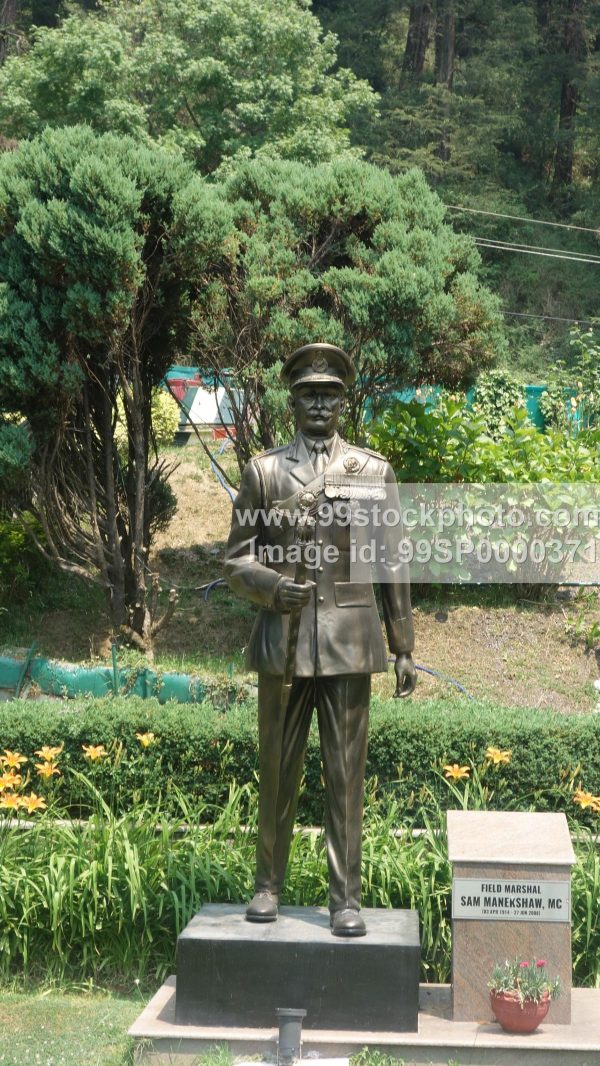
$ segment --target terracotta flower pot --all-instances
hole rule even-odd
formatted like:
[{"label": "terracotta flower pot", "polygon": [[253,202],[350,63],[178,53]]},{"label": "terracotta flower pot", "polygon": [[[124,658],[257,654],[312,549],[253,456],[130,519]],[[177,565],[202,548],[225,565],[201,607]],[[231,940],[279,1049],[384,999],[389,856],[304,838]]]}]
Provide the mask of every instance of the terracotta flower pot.
[{"label": "terracotta flower pot", "polygon": [[497,1020],[505,1031],[513,1033],[524,1033],[533,1032],[545,1017],[550,1007],[550,995],[546,992],[540,1001],[526,1000],[521,1004],[518,998],[507,993],[500,993],[490,992],[490,1000],[492,1009]]}]

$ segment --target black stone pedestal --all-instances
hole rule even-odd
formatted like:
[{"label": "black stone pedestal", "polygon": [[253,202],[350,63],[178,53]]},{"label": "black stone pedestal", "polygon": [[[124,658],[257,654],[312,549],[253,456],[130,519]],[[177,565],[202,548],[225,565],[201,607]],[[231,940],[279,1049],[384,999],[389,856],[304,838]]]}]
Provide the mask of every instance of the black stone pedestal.
[{"label": "black stone pedestal", "polygon": [[205,905],[178,937],[177,965],[176,1023],[184,1024],[263,1028],[277,1028],[276,1011],[278,1007],[306,1009],[305,1029],[385,1031],[389,1033],[417,1031],[420,953],[418,918],[417,911],[362,909],[368,935],[360,938],[333,938],[329,928],[329,913],[325,908],[282,907],[277,922],[261,924],[247,922],[243,905]]}]

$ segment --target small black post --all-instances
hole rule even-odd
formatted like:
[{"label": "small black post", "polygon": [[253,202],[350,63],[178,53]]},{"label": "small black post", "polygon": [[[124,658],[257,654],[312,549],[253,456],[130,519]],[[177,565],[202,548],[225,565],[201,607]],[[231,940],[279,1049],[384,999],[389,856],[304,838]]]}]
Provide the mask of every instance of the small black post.
[{"label": "small black post", "polygon": [[301,1042],[302,1020],[306,1015],[306,1009],[276,1008],[279,1025],[278,1049],[277,1060],[278,1066],[290,1066],[301,1057]]}]

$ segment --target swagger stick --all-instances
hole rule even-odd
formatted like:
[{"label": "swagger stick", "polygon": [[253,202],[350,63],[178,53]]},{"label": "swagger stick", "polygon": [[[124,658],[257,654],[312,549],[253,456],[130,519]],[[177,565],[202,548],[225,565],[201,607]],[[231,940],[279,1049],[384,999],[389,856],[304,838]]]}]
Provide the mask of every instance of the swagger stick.
[{"label": "swagger stick", "polygon": [[[295,670],[296,660],[296,654],[301,616],[303,607],[291,608],[290,614],[287,643],[282,685],[281,702],[281,713],[285,714],[289,702]],[[295,543],[299,549],[299,556],[295,567],[294,581],[298,584],[306,584],[306,568],[305,547],[310,541],[315,524],[315,520],[306,509],[297,519]]]}]

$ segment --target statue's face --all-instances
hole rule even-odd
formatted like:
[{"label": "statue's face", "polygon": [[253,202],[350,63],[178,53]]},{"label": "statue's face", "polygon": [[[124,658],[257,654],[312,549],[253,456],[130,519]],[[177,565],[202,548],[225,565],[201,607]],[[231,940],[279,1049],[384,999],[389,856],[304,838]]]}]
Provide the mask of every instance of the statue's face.
[{"label": "statue's face", "polygon": [[343,406],[344,390],[341,385],[316,383],[296,386],[292,394],[292,403],[298,429],[314,438],[325,438],[331,436],[336,429]]}]

